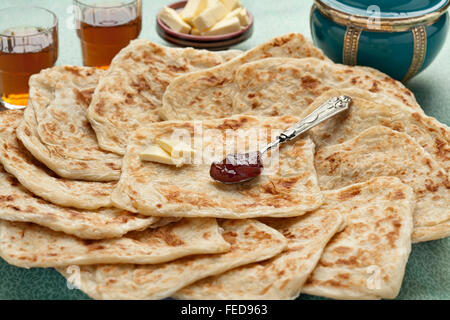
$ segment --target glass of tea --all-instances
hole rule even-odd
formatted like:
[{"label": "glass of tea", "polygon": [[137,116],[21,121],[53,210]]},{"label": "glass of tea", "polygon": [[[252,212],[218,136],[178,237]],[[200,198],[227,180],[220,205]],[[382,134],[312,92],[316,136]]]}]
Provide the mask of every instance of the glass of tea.
[{"label": "glass of tea", "polygon": [[77,33],[81,41],[83,60],[84,65],[98,68],[107,69],[115,55],[122,49],[139,36],[142,28],[142,4],[141,0],[119,0],[113,1],[91,0],[73,0],[75,8],[75,17],[77,29]]},{"label": "glass of tea", "polygon": [[58,55],[58,20],[55,14],[50,11],[43,8],[35,7],[10,7],[0,10],[0,94],[1,96],[0,105],[5,108],[10,109],[18,109],[26,107],[28,100],[28,82],[31,75],[38,73],[43,69],[51,67],[55,65]]}]

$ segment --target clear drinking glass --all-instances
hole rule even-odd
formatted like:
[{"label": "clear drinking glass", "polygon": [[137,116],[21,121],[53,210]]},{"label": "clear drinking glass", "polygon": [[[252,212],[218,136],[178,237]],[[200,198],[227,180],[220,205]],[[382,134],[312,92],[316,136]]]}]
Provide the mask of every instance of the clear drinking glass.
[{"label": "clear drinking glass", "polygon": [[113,1],[91,0],[73,0],[75,8],[75,16],[77,28],[77,33],[81,41],[83,60],[84,65],[98,68],[107,69],[115,55],[122,49],[128,45],[130,41],[138,38],[142,28],[142,4],[141,0],[121,0]]},{"label": "clear drinking glass", "polygon": [[18,109],[26,107],[28,100],[28,93],[29,89],[28,82],[31,75],[38,73],[43,69],[51,67],[55,65],[58,55],[58,20],[55,14],[46,9],[37,7],[11,7],[0,10],[0,97],[1,95],[0,105],[5,108],[10,109]]}]

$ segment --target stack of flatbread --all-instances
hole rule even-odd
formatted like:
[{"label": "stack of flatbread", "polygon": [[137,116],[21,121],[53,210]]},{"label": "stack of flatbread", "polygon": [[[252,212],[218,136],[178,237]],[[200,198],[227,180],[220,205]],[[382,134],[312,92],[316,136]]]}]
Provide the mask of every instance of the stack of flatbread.
[{"label": "stack of flatbread", "polygon": [[[447,126],[425,115],[411,92],[400,83],[373,69],[334,64],[300,34],[287,34],[273,39],[247,52],[232,51],[218,52],[164,47],[145,40],[136,40],[118,54],[107,71],[84,67],[62,66],[45,70],[30,79],[30,102],[25,111],[0,112],[0,256],[12,265],[25,268],[54,268],[94,299],[294,299],[304,293],[339,299],[370,299],[395,298],[400,290],[412,243],[443,238],[450,235],[450,131]],[[269,152],[262,176],[243,184],[225,185],[210,179],[209,170],[212,161],[223,159],[223,155],[253,151],[263,146],[333,96],[348,95],[354,100],[348,112],[328,120],[301,137]],[[142,153],[162,140],[173,141],[175,135],[192,148],[193,161],[179,167],[141,159]]]}]

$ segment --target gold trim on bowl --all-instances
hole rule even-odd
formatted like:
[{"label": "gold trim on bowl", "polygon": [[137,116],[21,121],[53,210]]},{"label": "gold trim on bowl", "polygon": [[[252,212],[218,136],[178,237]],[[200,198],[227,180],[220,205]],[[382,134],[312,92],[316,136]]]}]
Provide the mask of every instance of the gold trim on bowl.
[{"label": "gold trim on bowl", "polygon": [[402,80],[403,83],[409,80],[413,77],[419,72],[423,65],[426,56],[427,48],[427,34],[425,26],[421,25],[421,26],[414,27],[411,31],[413,36],[413,55],[410,67],[406,75]]},{"label": "gold trim on bowl", "polygon": [[357,57],[359,46],[359,41],[362,30],[361,28],[357,28],[352,26],[348,26],[346,32],[344,40],[343,49],[343,63],[350,66],[355,66],[357,63]]},{"label": "gold trim on bowl", "polygon": [[315,0],[315,4],[321,13],[336,23],[346,26],[349,25],[369,31],[388,32],[401,32],[408,31],[417,25],[423,25],[427,26],[432,24],[438,20],[446,11],[450,5],[450,1],[438,10],[421,16],[410,18],[377,18],[375,23],[373,23],[373,17],[353,15],[335,9],[325,4],[320,0]]}]

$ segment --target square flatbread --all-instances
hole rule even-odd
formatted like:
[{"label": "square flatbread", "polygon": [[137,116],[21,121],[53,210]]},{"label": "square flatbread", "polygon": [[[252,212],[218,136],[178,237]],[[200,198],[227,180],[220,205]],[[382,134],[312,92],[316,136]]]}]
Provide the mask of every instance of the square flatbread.
[{"label": "square flatbread", "polygon": [[41,225],[56,231],[59,231],[85,239],[99,239],[119,237],[131,231],[144,229],[161,222],[159,218],[140,216],[127,211],[114,208],[108,208],[93,210],[82,210],[58,206],[48,202],[36,196],[23,187],[17,179],[3,170],[0,165],[0,219],[4,220],[20,222],[30,222]]},{"label": "square flatbread", "polygon": [[334,191],[325,192],[326,202],[324,209],[329,207],[338,208],[342,205],[345,210],[341,211],[346,221],[346,226],[344,230],[333,237],[326,247],[317,266],[302,289],[303,293],[338,299],[388,299],[395,298],[399,293],[411,247],[411,234],[413,227],[412,215],[414,206],[414,193],[410,187],[402,183],[399,179],[392,177],[381,177]]},{"label": "square flatbread", "polygon": [[[81,266],[79,276],[79,288],[94,299],[136,299],[143,300],[168,298],[180,289],[198,280],[211,276],[220,274],[234,268],[251,263],[268,259],[278,254],[286,248],[286,240],[279,232],[259,222],[252,220],[229,220],[219,223],[224,230],[222,236],[231,246],[230,251],[222,254],[200,255],[185,258],[167,263],[155,265],[113,265]],[[74,275],[69,268],[56,269],[69,279]]]},{"label": "square flatbread", "polygon": [[160,111],[160,116],[165,120],[171,120],[178,119],[182,120],[199,119],[210,119],[228,117],[232,115],[233,99],[238,91],[238,87],[235,78],[238,68],[244,64],[254,61],[259,61],[263,62],[266,58],[275,57],[303,58],[310,57],[325,60],[326,58],[321,51],[317,48],[302,35],[296,33],[292,33],[277,37],[250,50],[241,56],[219,66],[206,70],[181,76],[171,82],[164,94],[163,101],[163,106]]},{"label": "square flatbread", "polygon": [[[226,154],[243,153],[256,150],[271,141],[282,131],[296,123],[297,119],[291,117],[273,118],[260,118],[248,116],[236,116],[231,118],[200,121],[172,121],[156,123],[139,130],[130,138],[127,152],[124,158],[121,179],[112,196],[112,200],[117,207],[147,215],[166,217],[209,217],[239,219],[254,217],[289,217],[298,216],[318,208],[322,202],[322,195],[317,184],[316,175],[313,163],[314,145],[309,138],[297,139],[281,146],[278,154],[273,152],[271,157],[265,157],[273,162],[272,172],[268,169],[258,178],[243,184],[226,185],[213,180],[209,174],[211,161],[223,159]],[[196,151],[196,156],[191,163],[178,168],[160,163],[141,160],[139,155],[149,146],[155,144],[155,138],[172,138],[181,134],[189,140],[182,139]]]},{"label": "square flatbread", "polygon": [[113,264],[133,263],[138,264],[156,264],[171,261],[182,257],[199,254],[206,254],[221,253],[229,251],[231,245],[223,239],[216,220],[212,218],[206,219],[195,218],[193,219],[185,219],[157,229],[148,229],[144,231],[129,233],[120,238],[94,241],[84,240],[45,228],[34,224],[26,223],[11,222],[0,220],[0,256],[12,265],[25,268],[46,267],[58,267],[74,265]]},{"label": "square flatbread", "polygon": [[352,97],[352,103],[350,109],[346,112],[328,120],[314,128],[310,131],[311,136],[316,144],[317,149],[330,145],[338,144],[355,137],[363,131],[373,126],[382,125],[397,131],[407,133],[429,153],[440,165],[447,173],[450,172],[450,131],[449,127],[432,117],[427,116],[422,112],[410,109],[402,104],[388,101],[384,104],[375,103],[366,92],[352,88],[343,90],[329,90],[315,100],[308,108],[303,111],[302,115],[305,116],[333,96],[348,95]]},{"label": "square flatbread", "polygon": [[[96,135],[86,117],[87,110],[100,77],[103,75],[103,71],[95,68],[68,66],[59,66],[44,70],[30,78],[30,92],[29,109],[34,110],[34,120],[31,114],[26,122],[17,131],[18,137],[28,150],[40,161],[61,177],[71,179],[93,181],[112,181],[119,180],[121,165],[121,157],[113,153],[104,151],[99,148]],[[32,136],[26,134],[27,127],[31,127],[36,134]]]},{"label": "square flatbread", "polygon": [[215,53],[205,50],[198,50],[191,48],[171,48],[159,45],[146,40],[135,40],[114,58],[109,68],[101,79],[96,89],[88,111],[88,118],[96,133],[101,148],[121,155],[125,153],[128,136],[141,126],[145,126],[153,122],[160,121],[158,114],[161,104],[162,97],[169,83],[178,76],[184,74],[213,67],[225,62],[241,54],[241,51],[233,50]]},{"label": "square flatbread", "polygon": [[345,227],[345,222],[339,211],[349,209],[344,203],[343,208],[329,208],[325,203],[326,209],[320,209],[301,217],[282,219],[266,218],[261,221],[277,230],[285,236],[288,242],[287,248],[279,255],[269,260],[237,268],[220,275],[202,280],[177,292],[174,297],[180,299],[187,299],[242,300],[295,299],[300,293],[301,288],[315,267],[326,245],[333,235]]},{"label": "square flatbread", "polygon": [[370,100],[385,103],[394,101],[413,111],[423,113],[412,92],[399,82],[372,68],[357,66],[353,67],[334,63],[328,60],[321,60],[313,58],[296,59],[288,58],[268,58],[243,65],[237,70],[235,78],[235,85],[237,89],[233,104],[233,114],[250,114],[262,116],[279,116],[290,115],[299,117],[304,109],[323,93],[334,88],[341,89],[356,88],[363,91]]},{"label": "square flatbread", "polygon": [[429,154],[407,134],[395,131],[383,126],[377,126],[366,130],[356,137],[341,144],[324,147],[317,151],[315,158],[315,165],[322,190],[330,190],[340,188],[379,176],[395,176],[413,188],[417,200],[414,215],[414,224],[413,241],[418,242],[439,239],[450,235],[450,183],[447,174]]},{"label": "square flatbread", "polygon": [[112,203],[110,197],[111,193],[115,186],[116,182],[94,182],[64,179],[58,176],[37,160],[33,156],[23,145],[18,139],[15,131],[25,116],[25,126],[23,130],[24,134],[30,139],[38,139],[36,127],[26,125],[34,120],[34,113],[32,108],[28,108],[24,111],[6,111],[0,113],[0,160],[5,170],[16,177],[22,185],[33,193],[42,198],[57,205],[89,210],[94,210],[103,207],[111,207]]}]

